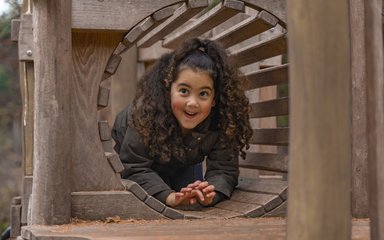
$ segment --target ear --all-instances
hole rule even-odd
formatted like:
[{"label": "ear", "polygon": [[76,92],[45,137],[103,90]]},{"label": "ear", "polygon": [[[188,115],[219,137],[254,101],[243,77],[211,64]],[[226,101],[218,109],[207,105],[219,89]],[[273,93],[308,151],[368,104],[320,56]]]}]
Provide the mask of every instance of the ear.
[{"label": "ear", "polygon": [[216,104],[216,100],[214,98],[211,105],[211,107],[214,107]]}]

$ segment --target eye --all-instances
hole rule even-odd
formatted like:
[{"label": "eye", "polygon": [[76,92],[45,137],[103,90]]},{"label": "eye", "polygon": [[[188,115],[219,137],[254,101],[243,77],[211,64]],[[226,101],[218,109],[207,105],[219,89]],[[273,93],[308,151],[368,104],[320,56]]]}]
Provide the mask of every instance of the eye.
[{"label": "eye", "polygon": [[206,98],[210,96],[210,92],[208,91],[201,91],[200,94],[200,96]]},{"label": "eye", "polygon": [[177,91],[179,91],[179,93],[183,94],[181,95],[185,95],[189,94],[189,90],[185,88],[181,88]]}]

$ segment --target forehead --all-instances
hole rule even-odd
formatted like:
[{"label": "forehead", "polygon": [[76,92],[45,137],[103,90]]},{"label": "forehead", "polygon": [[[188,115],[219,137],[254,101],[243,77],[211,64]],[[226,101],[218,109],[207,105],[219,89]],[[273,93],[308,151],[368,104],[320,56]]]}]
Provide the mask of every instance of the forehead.
[{"label": "forehead", "polygon": [[185,84],[190,86],[191,87],[201,88],[206,87],[213,89],[213,80],[209,73],[204,71],[197,71],[190,69],[184,69],[179,72],[179,73],[174,83],[176,86],[181,84]]}]

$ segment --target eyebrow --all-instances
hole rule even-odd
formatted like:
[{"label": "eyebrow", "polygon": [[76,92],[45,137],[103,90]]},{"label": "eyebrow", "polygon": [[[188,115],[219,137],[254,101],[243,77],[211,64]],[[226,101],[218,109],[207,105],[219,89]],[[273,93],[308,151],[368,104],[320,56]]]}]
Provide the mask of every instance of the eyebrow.
[{"label": "eyebrow", "polygon": [[[192,87],[188,84],[184,83],[180,83],[177,85],[178,87],[182,86],[190,88]],[[200,90],[204,89],[208,90],[213,91],[213,90],[214,89],[209,86],[205,86],[201,88],[200,89]]]}]

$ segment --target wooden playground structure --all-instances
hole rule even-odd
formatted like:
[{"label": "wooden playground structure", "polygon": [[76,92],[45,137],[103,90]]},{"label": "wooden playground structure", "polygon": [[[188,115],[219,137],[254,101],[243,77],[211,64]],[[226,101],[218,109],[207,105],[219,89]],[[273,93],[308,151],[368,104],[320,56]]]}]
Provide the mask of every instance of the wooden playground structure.
[{"label": "wooden playground structure", "polygon": [[[204,221],[242,217],[287,217],[287,239],[351,239],[351,217],[370,217],[371,240],[384,239],[384,188],[380,187],[384,180],[384,106],[382,1],[346,0],[342,1],[322,0],[225,0],[221,1],[195,0],[130,1],[120,0],[30,0],[23,3],[21,19],[13,22],[14,39],[19,43],[20,79],[24,107],[23,112],[24,139],[23,146],[23,192],[21,198],[15,198],[11,208],[12,236],[22,239],[41,239],[34,235],[33,226],[67,224],[74,219],[97,221],[117,216],[121,219],[163,220],[168,219],[194,219]],[[250,82],[248,92],[252,108],[251,123],[254,129],[251,149],[245,160],[239,160],[242,174],[232,198],[209,208],[195,209],[172,209],[147,194],[138,184],[119,177],[123,167],[117,155],[113,152],[110,128],[114,116],[132,98],[137,80],[149,65],[163,53],[171,50],[189,37],[205,37],[216,41],[226,48],[231,59]],[[281,85],[289,86],[289,96],[281,96],[276,93]],[[276,124],[276,119],[289,116],[289,126]]]}]

